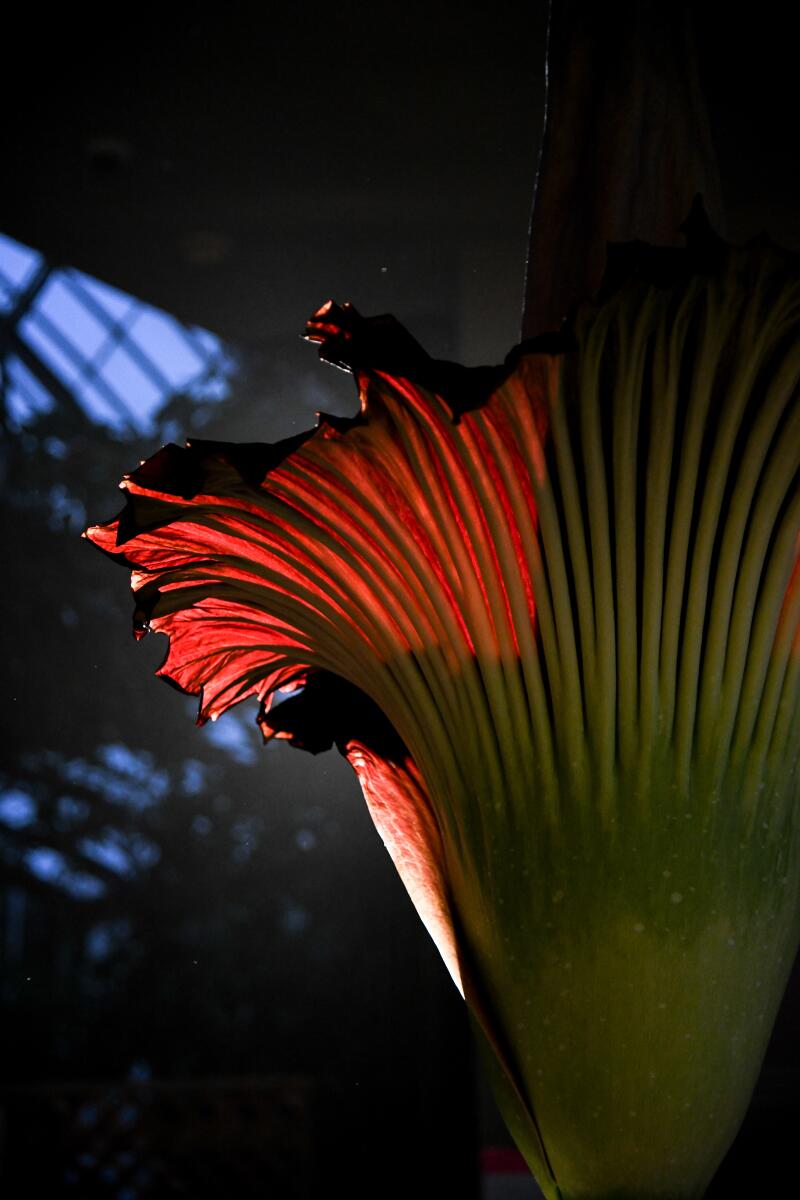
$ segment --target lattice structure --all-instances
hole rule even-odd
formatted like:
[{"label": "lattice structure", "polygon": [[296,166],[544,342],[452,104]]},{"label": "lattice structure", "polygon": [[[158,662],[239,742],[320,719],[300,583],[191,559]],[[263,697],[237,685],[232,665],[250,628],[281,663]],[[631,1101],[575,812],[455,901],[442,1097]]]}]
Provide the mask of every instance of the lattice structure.
[{"label": "lattice structure", "polygon": [[75,269],[54,267],[37,252],[0,234],[0,359],[7,420],[12,426],[23,427],[59,402],[76,402],[91,419],[121,435],[150,431],[155,417],[173,395],[184,393],[199,401],[223,398],[234,366],[229,353],[218,338],[204,329],[182,325],[173,317]]}]

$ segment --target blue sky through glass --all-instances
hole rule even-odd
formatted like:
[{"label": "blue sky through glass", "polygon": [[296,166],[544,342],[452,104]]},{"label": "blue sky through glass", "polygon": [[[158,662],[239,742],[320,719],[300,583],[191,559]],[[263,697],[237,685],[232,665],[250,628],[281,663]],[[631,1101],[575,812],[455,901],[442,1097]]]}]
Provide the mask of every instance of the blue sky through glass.
[{"label": "blue sky through glass", "polygon": [[225,397],[235,365],[229,350],[209,331],[182,325],[174,317],[76,269],[47,269],[41,254],[0,233],[0,320],[12,326],[3,374],[6,409],[12,427],[23,428],[51,407],[61,388],[66,388],[92,420],[121,434],[151,432],[158,415],[173,396],[184,393],[209,403]]},{"label": "blue sky through glass", "polygon": [[0,312],[7,312],[12,308],[15,297],[23,291],[42,263],[41,255],[0,234]]},{"label": "blue sky through glass", "polygon": [[14,355],[8,355],[4,364],[6,380],[6,403],[8,415],[14,425],[20,427],[30,423],[37,415],[43,415],[52,410],[55,402],[52,395],[36,378],[20,359]]}]

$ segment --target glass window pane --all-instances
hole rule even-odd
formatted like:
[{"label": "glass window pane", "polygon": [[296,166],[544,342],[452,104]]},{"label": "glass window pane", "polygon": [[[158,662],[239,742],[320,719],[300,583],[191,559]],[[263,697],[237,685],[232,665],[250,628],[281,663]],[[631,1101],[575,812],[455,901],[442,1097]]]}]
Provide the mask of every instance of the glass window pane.
[{"label": "glass window pane", "polygon": [[6,284],[0,278],[0,312],[7,313],[13,309],[16,291]]},{"label": "glass window pane", "polygon": [[178,390],[185,387],[204,370],[205,363],[192,345],[181,327],[174,319],[152,308],[145,308],[130,328],[130,335],[153,362],[156,367],[165,377],[173,389]]},{"label": "glass window pane", "polygon": [[136,303],[132,298],[114,287],[77,271],[69,271],[64,273],[86,291],[91,299],[95,300],[110,316],[113,320],[118,322],[127,316]]},{"label": "glass window pane", "polygon": [[15,291],[21,290],[41,264],[42,256],[35,251],[17,242],[5,235],[0,234],[0,271],[5,278],[12,286]]},{"label": "glass window pane", "polygon": [[81,406],[90,418],[100,424],[106,425],[119,432],[125,432],[136,426],[136,422],[121,405],[115,404],[109,396],[94,383],[90,383],[81,387],[76,397]]},{"label": "glass window pane", "polygon": [[5,368],[8,379],[17,390],[23,393],[33,413],[46,413],[52,411],[54,404],[54,397],[17,356],[11,355],[6,359]]},{"label": "glass window pane", "polygon": [[121,345],[113,352],[100,371],[100,377],[107,382],[122,399],[129,410],[135,414],[137,424],[142,428],[148,427],[152,417],[165,400],[165,391],[160,388],[145,374]]},{"label": "glass window pane", "polygon": [[108,337],[108,329],[99,322],[76,297],[64,278],[57,274],[48,281],[37,299],[35,310],[46,315],[66,338],[70,341],[88,358],[92,358]]},{"label": "glass window pane", "polygon": [[25,342],[34,350],[61,381],[67,385],[73,384],[81,373],[82,365],[66,353],[44,330],[33,314],[28,314],[19,324],[18,329]]},{"label": "glass window pane", "polygon": [[195,326],[188,331],[200,350],[204,351],[210,358],[220,353],[222,349],[222,345],[217,337],[212,333],[205,329]]}]

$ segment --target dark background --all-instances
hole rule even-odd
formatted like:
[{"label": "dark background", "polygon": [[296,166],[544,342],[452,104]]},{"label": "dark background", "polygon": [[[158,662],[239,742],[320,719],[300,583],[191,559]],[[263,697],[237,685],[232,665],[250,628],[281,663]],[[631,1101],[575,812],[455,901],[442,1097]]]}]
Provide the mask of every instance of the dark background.
[{"label": "dark background", "polygon": [[[164,653],[158,639],[133,645],[126,580],[52,513],[53,486],[63,487],[92,521],[113,515],[116,479],[159,444],[169,417],[190,434],[197,415],[179,398],[150,438],[114,436],[61,408],[23,437],[7,429],[4,440],[3,787],[25,788],[38,807],[34,825],[0,831],[6,882],[2,912],[4,1081],[15,1088],[79,1081],[255,1079],[289,1076],[312,1083],[310,1150],[319,1187],[347,1180],[349,1195],[476,1195],[477,1147],[503,1137],[475,1074],[462,1008],[371,827],[349,771],[332,753],[316,760],[278,745],[262,752],[250,712],[223,718],[240,725],[233,750],[192,729],[192,703],[150,678]],[[474,363],[500,360],[517,338],[527,229],[543,112],[545,5],[497,2],[480,12],[449,5],[381,3],[371,5],[229,6],[211,13],[137,9],[123,20],[61,14],[5,17],[0,231],[42,252],[54,266],[73,266],[224,338],[239,355],[239,378],[202,433],[231,440],[271,440],[310,425],[316,408],[352,411],[352,384],[297,338],[307,315],[329,296],[352,299],[364,313],[393,311],[434,355]],[[800,250],[795,38],[769,2],[737,22],[726,6],[697,5],[700,59],[733,240],[761,232]],[[728,1179],[779,1169],[797,1095],[797,984],[793,987],[750,1119],[728,1167]],[[121,873],[106,869],[102,899],[83,899],[26,868],[26,851],[50,845],[80,866],[82,838],[111,832],[158,847]],[[57,461],[42,448],[55,435],[68,447]],[[77,799],[83,817],[64,817],[63,797]],[[112,1178],[100,1195],[123,1195]]]}]

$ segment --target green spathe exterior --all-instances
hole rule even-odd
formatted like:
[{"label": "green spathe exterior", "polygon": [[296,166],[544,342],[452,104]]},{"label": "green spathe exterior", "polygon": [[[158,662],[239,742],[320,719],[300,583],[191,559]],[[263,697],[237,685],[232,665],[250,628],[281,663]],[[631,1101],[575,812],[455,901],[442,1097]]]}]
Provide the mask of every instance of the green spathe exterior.
[{"label": "green spathe exterior", "polygon": [[[730,820],[720,820],[699,787],[684,793],[667,781],[650,791],[658,816],[644,821],[629,811],[612,837],[593,821],[562,821],[557,836],[530,829],[526,838],[496,839],[490,895],[470,889],[471,928],[478,931],[472,950],[479,962],[473,973],[484,982],[495,1029],[502,1029],[511,1067],[539,1130],[533,1132],[488,1053],[485,1057],[504,1113],[547,1197],[702,1197],[741,1122],[757,1076],[795,952],[798,935],[798,844],[780,815],[797,791],[796,775],[760,804],[758,827],[750,828],[742,796],[728,795]],[[591,810],[590,796],[574,806]]]},{"label": "green spathe exterior", "polygon": [[[549,1200],[688,1200],[702,1195],[744,1115],[797,944],[800,902],[800,284],[795,263],[765,244],[730,250],[694,220],[687,253],[632,246],[614,255],[600,302],[580,308],[559,340],[522,345],[498,372],[468,377],[429,359],[405,334],[395,348],[386,318],[376,324],[377,361],[370,361],[370,323],[327,304],[308,326],[327,357],[351,367],[360,384],[362,414],[349,424],[330,420],[277,452],[213,444],[164,451],[125,481],[129,505],[119,522],[89,531],[93,541],[134,568],[138,626],[168,633],[171,648],[161,673],[201,697],[201,720],[256,694],[266,735],[304,738],[271,699],[283,686],[335,677],[358,691],[392,732],[389,740],[333,711],[334,739],[358,772],[370,810],[415,904],[466,997],[507,1121]],[[450,389],[462,381],[470,403],[454,404]]]}]

